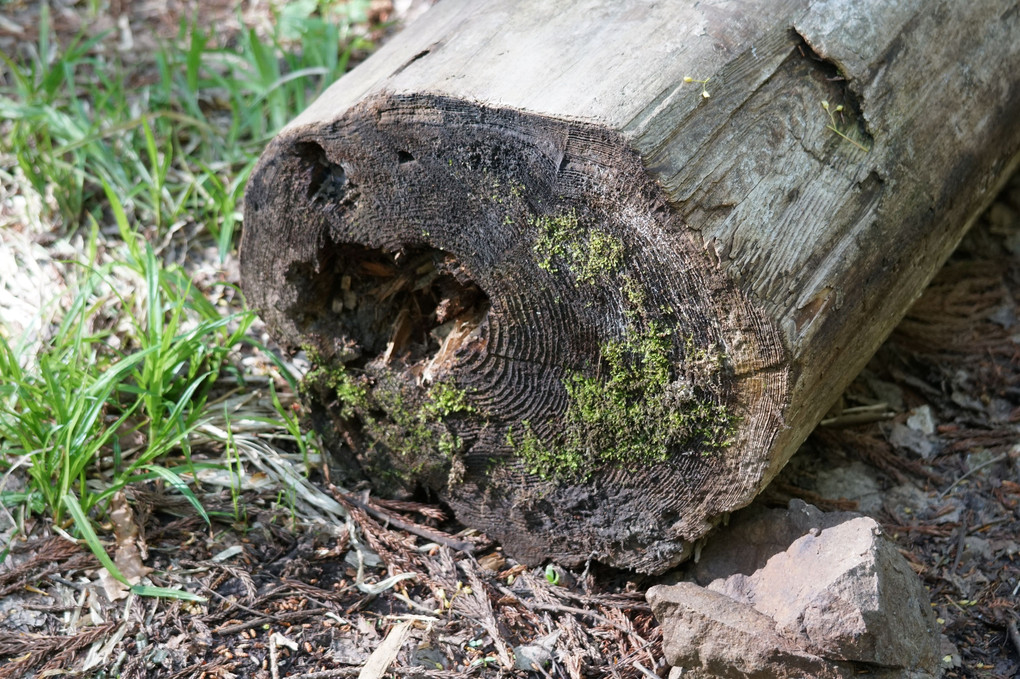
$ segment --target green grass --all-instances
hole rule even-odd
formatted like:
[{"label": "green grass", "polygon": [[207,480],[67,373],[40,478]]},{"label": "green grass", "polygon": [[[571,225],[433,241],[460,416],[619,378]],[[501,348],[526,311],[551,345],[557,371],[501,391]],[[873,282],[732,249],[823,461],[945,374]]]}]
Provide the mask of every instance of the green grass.
[{"label": "green grass", "polygon": [[[189,452],[188,439],[202,416],[211,387],[225,371],[228,352],[241,342],[254,317],[244,310],[224,315],[210,303],[179,267],[161,265],[148,245],[122,221],[123,258],[98,267],[82,265],[73,286],[76,292],[57,329],[30,358],[27,349],[0,337],[0,446],[6,462],[26,455],[33,490],[32,505],[48,508],[56,522],[61,522],[65,495],[73,489],[85,510],[104,501],[127,483],[158,475],[150,466],[173,451]],[[145,282],[137,291],[125,297],[116,289],[127,274]],[[88,260],[94,261],[98,229],[94,230]],[[121,441],[137,439],[144,443],[127,449]],[[114,211],[124,219],[119,203],[111,193]],[[103,479],[102,487],[89,483],[91,478]],[[129,312],[140,308],[140,318]]]},{"label": "green grass", "polygon": [[[47,515],[58,524],[69,516],[91,548],[99,543],[89,522],[104,512],[112,495],[130,483],[160,481],[182,493],[208,521],[192,487],[196,471],[208,463],[238,469],[237,451],[227,463],[194,461],[195,446],[229,447],[231,442],[200,434],[204,422],[231,421],[218,399],[221,392],[244,383],[236,352],[259,345],[247,334],[255,315],[240,306],[240,294],[226,283],[195,282],[187,264],[215,247],[221,262],[234,258],[244,184],[265,142],[346,69],[352,56],[372,47],[363,37],[366,3],[306,1],[283,4],[268,36],[243,26],[230,33],[195,20],[181,22],[177,36],[152,53],[123,56],[115,48],[116,36],[81,36],[58,45],[45,4],[41,4],[38,42],[0,60],[0,177],[37,196],[51,229],[46,239],[77,245],[77,255],[64,264],[66,285],[39,314],[37,328],[18,337],[0,321],[0,499],[5,506],[21,506],[21,515]],[[280,416],[275,425],[307,457],[310,443],[274,389],[268,395]],[[6,490],[9,475],[24,474],[24,488]]]},{"label": "green grass", "polygon": [[[105,36],[79,37],[54,56],[46,4],[42,5],[39,42],[21,62],[2,55],[8,84],[0,95],[0,118],[13,122],[4,137],[25,176],[40,194],[51,191],[69,230],[86,223],[89,212],[101,221],[103,181],[115,189],[131,217],[158,236],[189,223],[203,226],[217,241],[223,258],[233,245],[244,184],[260,151],[273,134],[346,70],[351,54],[370,46],[353,35],[349,18],[338,24],[316,15],[323,3],[288,3],[276,22],[276,34],[263,38],[253,29],[241,29],[230,45],[218,45],[212,29],[204,29],[197,20],[182,23],[177,39],[159,49],[148,64],[129,63],[115,50],[95,50]],[[149,84],[134,88],[135,79]]]}]

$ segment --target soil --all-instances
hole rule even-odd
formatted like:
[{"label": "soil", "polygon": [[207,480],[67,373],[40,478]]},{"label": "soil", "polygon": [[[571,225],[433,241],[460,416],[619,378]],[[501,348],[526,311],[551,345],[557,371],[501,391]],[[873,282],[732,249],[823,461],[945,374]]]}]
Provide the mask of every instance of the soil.
[{"label": "soil", "polygon": [[[171,678],[417,676],[665,677],[661,638],[643,593],[658,580],[590,565],[581,572],[524,568],[484,536],[450,522],[441,506],[376,501],[368,488],[347,492],[330,486],[327,470],[317,471],[297,502],[280,502],[277,486],[250,490],[235,498],[227,490],[202,497],[209,514],[246,518],[205,524],[185,502],[150,485],[129,493],[148,579],[155,586],[177,587],[205,598],[204,602],[129,596],[111,600],[104,589],[98,562],[88,551],[43,519],[29,520],[0,568],[0,679],[68,673],[78,676]],[[795,496],[829,510],[855,509],[876,517],[926,585],[943,631],[947,677],[1019,677],[1018,593],[1020,589],[1020,321],[1020,173],[998,197],[868,367],[759,502],[782,505]],[[151,8],[175,3],[125,3],[157,14],[131,16],[131,22],[157,20],[176,31],[176,14]],[[32,33],[29,10],[13,2],[9,20]],[[73,35],[77,6],[62,5],[54,15]],[[377,674],[365,662],[383,663]]]},{"label": "soil", "polygon": [[855,509],[878,519],[925,584],[947,641],[944,658],[948,677],[1020,677],[1020,641],[1017,596],[1020,591],[1020,434],[1020,327],[1016,308],[1020,292],[1020,174],[1014,176],[862,373],[842,395],[842,411],[831,412],[760,500],[776,502],[795,495],[826,509]]}]

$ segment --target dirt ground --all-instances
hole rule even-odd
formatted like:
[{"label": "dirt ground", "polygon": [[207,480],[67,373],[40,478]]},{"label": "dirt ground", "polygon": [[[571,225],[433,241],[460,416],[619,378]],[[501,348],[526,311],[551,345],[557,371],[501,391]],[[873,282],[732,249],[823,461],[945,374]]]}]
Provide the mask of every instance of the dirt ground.
[{"label": "dirt ground", "polygon": [[851,508],[876,517],[923,580],[948,642],[944,657],[948,677],[1020,677],[1020,635],[1017,630],[1020,563],[1017,554],[1020,535],[1020,333],[1016,304],[1020,291],[1020,174],[1014,176],[863,372],[843,394],[843,411],[831,413],[764,495],[763,502],[798,496],[825,509]]},{"label": "dirt ground", "polygon": [[[451,521],[441,506],[375,500],[367,489],[340,491],[321,474],[313,476],[324,521],[302,521],[274,488],[247,491],[241,498],[248,521],[205,525],[182,499],[150,485],[130,492],[152,585],[181,588],[207,598],[205,603],[129,596],[111,601],[104,591],[95,557],[39,519],[26,539],[17,539],[0,570],[0,679],[53,675],[187,678],[405,676],[665,677],[661,638],[643,593],[658,580],[591,565],[582,572],[525,568],[506,557],[492,541]],[[948,677],[1020,677],[1018,594],[1020,590],[1020,321],[1020,173],[1006,187],[836,408],[759,501],[779,506],[796,496],[825,509],[855,509],[876,517],[925,584],[945,635],[944,662]],[[130,21],[158,21],[176,30],[175,4],[139,2]],[[207,510],[230,516],[234,499],[225,491],[203,497]],[[514,669],[516,654],[552,658],[549,666],[532,673]],[[73,33],[73,7],[64,19]]]}]

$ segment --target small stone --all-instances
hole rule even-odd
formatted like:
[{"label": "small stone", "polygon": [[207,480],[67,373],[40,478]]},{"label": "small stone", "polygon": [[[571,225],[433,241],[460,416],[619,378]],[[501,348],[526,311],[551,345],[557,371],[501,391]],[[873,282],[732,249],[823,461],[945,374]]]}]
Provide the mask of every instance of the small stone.
[{"label": "small stone", "polygon": [[424,644],[417,647],[412,654],[411,663],[413,666],[424,667],[433,670],[441,670],[446,669],[447,658],[442,648],[436,645]]},{"label": "small stone", "polygon": [[882,507],[882,493],[874,469],[857,460],[848,465],[817,472],[815,490],[825,498],[833,500],[845,499],[857,502],[857,507],[860,512],[867,514],[875,514]]},{"label": "small stone", "polygon": [[936,424],[932,409],[929,405],[924,405],[910,411],[907,421],[907,426],[914,430],[926,435],[932,435],[935,431]]},{"label": "small stone", "polygon": [[908,483],[896,486],[886,491],[884,502],[884,509],[900,523],[905,524],[925,513],[929,504],[929,497],[914,485]]},{"label": "small stone", "polygon": [[[889,428],[887,436],[890,443],[894,446],[901,449],[910,450],[925,459],[931,459],[937,451],[935,443],[921,429],[911,426],[908,419],[908,426],[897,422]],[[934,424],[931,429],[934,430]]]},{"label": "small stone", "polygon": [[971,563],[988,563],[992,562],[995,556],[991,541],[985,538],[978,536],[967,536],[964,540],[964,548],[960,557],[960,565],[965,566]]},{"label": "small stone", "polygon": [[530,644],[514,647],[515,668],[524,671],[534,671],[539,668],[547,667],[552,661],[552,654],[561,632],[557,631],[536,640]]},{"label": "small stone", "polygon": [[960,407],[972,410],[980,413],[984,412],[985,408],[984,404],[979,400],[969,395],[962,391],[954,390],[951,395],[951,400]]}]

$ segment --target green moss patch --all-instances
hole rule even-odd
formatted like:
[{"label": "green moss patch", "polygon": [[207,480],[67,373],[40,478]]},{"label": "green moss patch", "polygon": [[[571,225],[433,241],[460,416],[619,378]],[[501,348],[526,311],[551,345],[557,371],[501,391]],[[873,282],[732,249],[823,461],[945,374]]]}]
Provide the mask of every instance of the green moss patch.
[{"label": "green moss patch", "polygon": [[564,265],[578,283],[593,284],[614,275],[623,264],[624,245],[619,239],[597,228],[586,229],[581,225],[575,209],[556,217],[542,216],[533,218],[530,223],[537,230],[534,248],[540,268],[555,274]]},{"label": "green moss patch", "polygon": [[[729,445],[734,429],[734,417],[722,406],[701,395],[698,388],[684,379],[672,376],[669,334],[653,321],[644,331],[631,333],[626,339],[607,343],[602,347],[600,375],[588,376],[578,372],[569,374],[563,381],[570,402],[564,418],[563,434],[554,442],[541,442],[528,425],[517,437],[507,437],[529,472],[546,479],[589,478],[594,470],[605,467],[636,468],[666,461],[680,448],[699,449],[706,452]],[[695,349],[692,342],[687,342],[685,361],[716,363],[722,358]]]},{"label": "green moss patch", "polygon": [[332,364],[325,362],[313,351],[308,350],[309,356],[315,366],[304,378],[303,390],[322,401],[334,414],[357,431],[370,454],[382,446],[383,459],[399,464],[399,468],[374,470],[381,476],[397,475],[406,485],[436,474],[447,474],[453,462],[465,445],[450,425],[458,416],[476,413],[466,391],[457,387],[452,381],[438,381],[424,390],[393,375],[373,377],[347,369],[342,363]]}]

